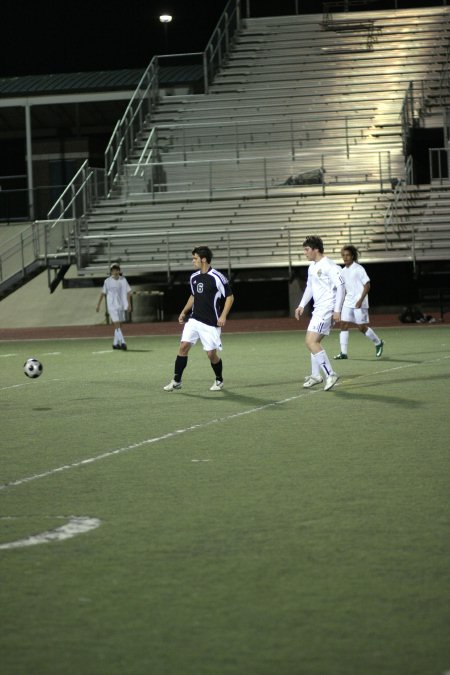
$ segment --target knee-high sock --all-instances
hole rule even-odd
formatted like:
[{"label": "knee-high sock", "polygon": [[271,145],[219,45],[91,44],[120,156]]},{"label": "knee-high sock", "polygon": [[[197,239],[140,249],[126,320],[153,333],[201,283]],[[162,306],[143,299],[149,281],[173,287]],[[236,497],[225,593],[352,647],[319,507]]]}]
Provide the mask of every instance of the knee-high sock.
[{"label": "knee-high sock", "polygon": [[221,381],[223,380],[222,373],[223,366],[221,358],[217,363],[211,363],[211,366],[215,374],[217,380]]},{"label": "knee-high sock", "polygon": [[187,365],[188,356],[181,356],[177,355],[175,362],[174,375],[174,380],[177,382],[181,382],[183,372]]},{"label": "knee-high sock", "polygon": [[319,377],[320,375],[320,369],[318,361],[314,358],[316,356],[313,354],[311,354],[311,375],[314,377]]},{"label": "knee-high sock", "polygon": [[364,334],[367,338],[371,340],[374,344],[379,345],[381,341],[380,339],[370,327],[369,327]]},{"label": "knee-high sock", "polygon": [[349,331],[347,330],[342,330],[340,333],[340,350],[342,354],[346,354],[348,353]]},{"label": "knee-high sock", "polygon": [[327,377],[331,374],[334,374],[334,371],[332,367],[328,357],[325,351],[326,350],[322,350],[316,354],[314,354],[314,358],[326,377]]}]

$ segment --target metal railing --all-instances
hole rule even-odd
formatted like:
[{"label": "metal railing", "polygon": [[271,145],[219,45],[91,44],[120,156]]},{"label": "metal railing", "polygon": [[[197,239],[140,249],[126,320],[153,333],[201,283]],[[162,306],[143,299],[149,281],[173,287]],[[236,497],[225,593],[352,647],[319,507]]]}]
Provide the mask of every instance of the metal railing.
[{"label": "metal railing", "polygon": [[365,183],[375,185],[382,190],[392,182],[392,172],[390,150],[371,154],[369,160],[353,161],[352,169],[342,169],[342,153],[331,154],[297,153],[294,163],[290,152],[285,155],[224,159],[184,160],[169,162],[151,162],[147,164],[129,164],[123,177],[124,191],[129,196],[137,194],[149,194],[155,202],[178,197],[198,197],[211,199],[232,191],[266,197],[282,189],[310,185],[319,186],[324,195],[328,186],[359,184]]},{"label": "metal railing", "polygon": [[18,234],[3,242],[0,252],[0,296],[3,287],[7,287],[9,283],[25,280],[33,271],[72,263],[78,258],[77,231],[77,221],[70,219],[59,219],[57,224],[46,221],[35,221],[26,227]]},{"label": "metal railing", "polygon": [[[143,127],[144,121],[150,119],[151,115],[159,100],[159,78],[160,62],[165,56],[154,56],[146,69],[128,105],[122,118],[118,121],[105,151],[105,169],[107,193],[110,193],[119,174],[121,166],[129,156]],[[235,31],[239,28],[241,20],[241,0],[229,0],[205,49],[201,54],[203,65],[204,92],[207,93],[214,76],[228,54],[230,49]],[[185,54],[178,57],[191,57],[197,54]],[[170,55],[171,59],[176,55]]]},{"label": "metal railing", "polygon": [[[30,211],[30,191],[27,185],[27,176],[6,176],[1,178],[0,201],[0,223],[31,222]],[[53,203],[55,196],[65,190],[67,184],[54,184],[52,185],[40,185],[36,186],[32,189],[35,218],[39,220],[45,219],[48,211],[49,205]],[[8,187],[4,188],[5,183]],[[5,182],[11,179],[9,183]]]},{"label": "metal railing", "polygon": [[[231,47],[235,33],[240,28],[241,22],[241,0],[229,0],[205,48],[203,55],[204,87],[204,92],[208,93],[211,82],[227,56]],[[247,10],[249,14],[249,2]]]},{"label": "metal railing", "polygon": [[[364,143],[366,139],[364,134],[370,115],[359,114],[331,116],[305,128],[305,120],[299,120],[283,113],[275,117],[254,118],[236,121],[159,124],[152,127],[135,165],[135,175],[139,174],[140,167],[155,162],[161,161],[161,155],[167,147],[174,151],[175,147],[185,161],[205,149],[210,149],[217,153],[218,136],[226,139],[226,150],[239,159],[244,152],[256,147],[272,142],[277,149],[288,148],[294,162],[300,150],[315,142],[316,148],[327,132],[335,145],[341,144],[345,149],[347,159],[358,150],[359,142]],[[386,113],[388,119],[392,113]]]},{"label": "metal railing", "polygon": [[78,238],[82,231],[82,219],[95,201],[105,194],[104,170],[89,167],[86,160],[75,175],[71,182],[65,189],[48,212],[46,220],[36,221],[27,226],[17,235],[2,243],[0,254],[0,284],[4,285],[9,281],[16,279],[25,279],[33,268],[48,268],[69,263],[80,259],[78,247]]},{"label": "metal railing", "polygon": [[400,239],[405,235],[409,235],[409,242],[411,250],[411,257],[414,270],[416,266],[416,229],[414,225],[415,219],[411,218],[409,212],[414,203],[414,190],[407,189],[414,184],[413,163],[412,157],[410,155],[405,164],[404,174],[401,180],[399,180],[394,189],[393,198],[386,211],[384,218],[384,228],[385,246],[386,250],[391,249],[395,249],[395,242]]},{"label": "metal railing", "polygon": [[122,117],[117,123],[105,151],[105,164],[106,194],[110,193],[121,167],[134,147],[137,136],[142,129],[144,123],[157,103],[159,95],[159,81],[158,76],[159,62],[158,57],[154,57],[146,69]]},{"label": "metal railing", "polygon": [[[450,41],[449,37],[450,25],[450,15],[446,14],[443,17],[443,27],[440,32],[438,40],[434,43],[430,58],[432,66],[426,80],[411,81],[406,89],[401,111],[403,146],[406,155],[407,143],[410,129],[415,126],[423,126],[430,105],[434,102],[443,107],[450,93]],[[442,59],[441,53],[445,53]]]},{"label": "metal railing", "polygon": [[106,196],[106,183],[104,169],[90,167],[87,160],[86,160],[75,174],[72,180],[64,190],[47,213],[47,220],[52,221],[56,224],[60,219],[69,217],[75,219],[85,215],[94,202],[100,198]]},{"label": "metal railing", "polygon": [[[153,231],[113,234],[84,235],[80,237],[80,254],[83,259],[89,259],[93,247],[97,252],[97,256],[102,259],[98,264],[102,270],[119,259],[117,249],[123,250],[123,246],[116,247],[121,242],[126,242],[128,247],[134,242],[140,246],[148,248],[145,262],[140,263],[132,262],[128,263],[128,269],[139,267],[143,269],[161,271],[164,267],[169,281],[173,270],[191,269],[190,259],[186,259],[186,252],[193,242],[204,236],[204,230],[200,228],[182,228],[178,230]],[[293,264],[298,264],[299,256],[298,241],[293,246],[292,239],[293,228],[285,226],[268,226],[252,229],[245,227],[223,228],[219,231],[209,233],[208,242],[214,249],[214,260],[223,269],[227,268],[230,276],[232,267],[247,266],[252,259],[266,257],[272,266],[287,266],[290,271]],[[268,237],[267,254],[257,254],[264,234]],[[153,256],[148,251],[154,251]],[[152,257],[158,258],[152,262]]]}]

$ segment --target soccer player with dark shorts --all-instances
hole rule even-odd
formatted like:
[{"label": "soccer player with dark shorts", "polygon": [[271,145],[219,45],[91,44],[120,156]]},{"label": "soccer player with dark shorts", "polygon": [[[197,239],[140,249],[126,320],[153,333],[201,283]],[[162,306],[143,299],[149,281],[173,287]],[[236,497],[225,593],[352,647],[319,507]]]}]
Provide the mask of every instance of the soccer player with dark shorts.
[{"label": "soccer player with dark shorts", "polygon": [[178,319],[179,323],[184,325],[178,354],[175,361],[174,376],[170,383],[163,388],[167,391],[181,390],[182,384],[182,375],[187,365],[189,349],[200,339],[203,348],[206,352],[215,375],[215,381],[209,390],[214,391],[220,391],[223,387],[222,360],[217,351],[222,351],[221,336],[221,329],[225,324],[234,299],[231,287],[226,277],[219,271],[211,267],[211,262],[213,255],[210,249],[204,245],[192,249],[192,261],[196,270],[190,277],[191,294]]}]

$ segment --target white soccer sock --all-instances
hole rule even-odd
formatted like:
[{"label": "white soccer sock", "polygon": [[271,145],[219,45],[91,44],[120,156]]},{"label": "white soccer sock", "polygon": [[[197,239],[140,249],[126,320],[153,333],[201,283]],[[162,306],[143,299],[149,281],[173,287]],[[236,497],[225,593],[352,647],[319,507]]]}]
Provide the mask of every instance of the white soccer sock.
[{"label": "white soccer sock", "polygon": [[369,327],[364,334],[367,338],[371,340],[375,345],[377,345],[381,343],[381,341],[374,331]]},{"label": "white soccer sock", "polygon": [[114,345],[115,345],[119,344],[121,340],[120,341],[119,333],[119,329],[116,328],[114,331]]},{"label": "white soccer sock", "polygon": [[313,355],[314,359],[319,367],[324,371],[325,377],[327,377],[332,374],[335,374],[325,350],[323,350]]},{"label": "white soccer sock", "polygon": [[314,357],[316,355],[312,354],[311,355],[311,375],[314,377],[319,377],[320,375],[320,371],[319,364]]},{"label": "white soccer sock", "polygon": [[120,328],[117,328],[117,334],[120,342],[124,342],[124,338],[122,332]]},{"label": "white soccer sock", "polygon": [[347,354],[348,350],[349,335],[349,331],[347,330],[342,330],[340,333],[340,350],[342,354]]}]

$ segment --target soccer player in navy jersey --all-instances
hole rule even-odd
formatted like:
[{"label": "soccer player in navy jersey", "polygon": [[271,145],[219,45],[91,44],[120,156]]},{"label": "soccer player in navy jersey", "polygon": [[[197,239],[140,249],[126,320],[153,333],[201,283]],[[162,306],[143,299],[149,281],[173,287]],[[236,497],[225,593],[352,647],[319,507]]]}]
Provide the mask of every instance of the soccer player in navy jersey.
[{"label": "soccer player in navy jersey", "polygon": [[209,359],[215,375],[215,381],[209,390],[218,391],[223,389],[222,360],[217,352],[222,350],[221,337],[221,329],[225,324],[234,299],[231,287],[227,279],[222,273],[211,267],[211,262],[213,255],[210,249],[204,245],[192,249],[192,261],[196,271],[190,276],[190,284],[191,294],[179,316],[178,320],[180,324],[184,324],[179,350],[175,361],[174,376],[170,383],[163,388],[167,391],[181,390],[183,372],[187,365],[188,353],[192,346],[200,339]]}]

